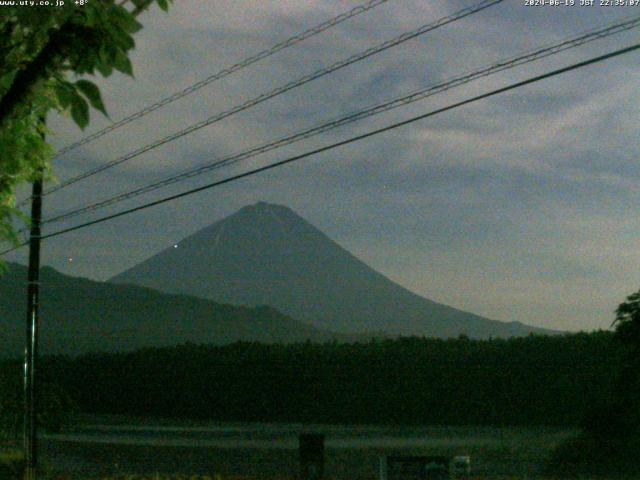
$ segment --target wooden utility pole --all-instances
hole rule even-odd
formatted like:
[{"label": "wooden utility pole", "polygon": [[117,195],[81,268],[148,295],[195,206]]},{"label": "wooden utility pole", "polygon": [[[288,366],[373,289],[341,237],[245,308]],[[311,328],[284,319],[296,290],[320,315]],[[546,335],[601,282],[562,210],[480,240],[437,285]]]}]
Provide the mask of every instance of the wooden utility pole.
[{"label": "wooden utility pole", "polygon": [[24,428],[23,433],[25,464],[25,480],[35,480],[37,467],[37,398],[36,367],[38,354],[39,290],[40,248],[43,178],[41,169],[36,179],[33,183],[29,251],[27,315],[26,340],[24,366]]}]

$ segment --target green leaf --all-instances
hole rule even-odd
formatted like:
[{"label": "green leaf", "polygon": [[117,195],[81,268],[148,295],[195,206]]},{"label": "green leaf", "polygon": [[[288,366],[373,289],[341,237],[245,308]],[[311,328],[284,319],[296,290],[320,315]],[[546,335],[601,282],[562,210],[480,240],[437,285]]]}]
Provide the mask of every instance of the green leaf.
[{"label": "green leaf", "polygon": [[68,82],[60,81],[55,86],[55,90],[56,96],[59,102],[61,107],[64,109],[68,108],[73,102],[74,98],[77,94],[73,85]]},{"label": "green leaf", "polygon": [[102,100],[100,92],[97,86],[93,83],[87,80],[78,80],[75,84],[78,88],[85,96],[93,107],[98,110],[106,116],[108,116],[107,112]]},{"label": "green leaf", "polygon": [[132,65],[128,57],[125,53],[120,50],[118,50],[115,57],[113,66],[117,70],[128,75],[133,76],[133,72]]},{"label": "green leaf", "polygon": [[86,26],[92,28],[100,24],[101,18],[101,6],[94,3],[90,3],[85,8],[86,22]]},{"label": "green leaf", "polygon": [[88,125],[89,121],[89,107],[87,101],[83,98],[80,95],[75,96],[72,104],[71,105],[71,114],[73,119],[78,126],[83,130]]},{"label": "green leaf", "polygon": [[77,56],[72,60],[72,62],[74,69],[74,73],[80,75],[86,73],[93,73],[99,60],[98,55],[96,51],[88,48],[79,51]]},{"label": "green leaf", "polygon": [[122,33],[116,35],[112,35],[113,40],[112,40],[117,47],[125,51],[129,50],[135,47],[135,42],[132,36]]},{"label": "green leaf", "polygon": [[104,45],[103,44],[100,48],[98,56],[98,62],[96,63],[96,67],[101,74],[105,77],[110,76],[113,70],[113,58],[115,58],[115,55],[111,56],[111,49]]},{"label": "green leaf", "polygon": [[96,67],[99,72],[105,77],[106,77],[110,76],[113,70],[112,66],[102,61],[100,61],[96,63]]},{"label": "green leaf", "polygon": [[137,32],[142,29],[142,25],[123,7],[115,7],[111,9],[110,8],[109,12],[112,18],[113,22],[126,32],[132,34]]},{"label": "green leaf", "polygon": [[157,0],[158,5],[164,12],[168,11],[168,4],[167,0]]}]

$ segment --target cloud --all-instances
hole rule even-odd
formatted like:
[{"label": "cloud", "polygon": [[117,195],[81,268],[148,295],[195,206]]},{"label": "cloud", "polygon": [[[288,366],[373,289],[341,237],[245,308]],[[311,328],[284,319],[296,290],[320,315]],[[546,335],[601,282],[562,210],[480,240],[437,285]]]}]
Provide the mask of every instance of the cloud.
[{"label": "cloud", "polygon": [[[608,327],[616,304],[638,285],[639,255],[634,241],[640,228],[633,207],[638,204],[637,120],[640,103],[636,86],[640,57],[634,53],[471,105],[229,185],[46,242],[44,262],[70,273],[105,279],[249,203],[264,200],[289,205],[351,251],[398,282],[427,297],[494,318],[567,329]],[[573,7],[555,9],[524,7],[520,1],[500,4],[269,101],[46,198],[46,216],[124,191],[310,126],[610,22],[625,14],[616,9]],[[135,80],[118,75],[98,81],[112,119],[119,119],[357,4],[350,1],[331,2],[282,0],[213,2],[192,0],[176,3],[168,15],[155,11],[145,14],[134,57]],[[201,90],[56,161],[57,177],[68,178],[233,106],[284,83],[469,5],[472,1],[392,1]],[[637,33],[631,32],[485,79],[274,152],[123,204],[132,206],[365,132],[629,44]],[[55,145],[64,145],[83,136],[69,119],[50,118]],[[91,132],[108,125],[110,121],[93,114]],[[82,219],[98,218],[99,211]],[[26,258],[22,252],[9,259]]]}]

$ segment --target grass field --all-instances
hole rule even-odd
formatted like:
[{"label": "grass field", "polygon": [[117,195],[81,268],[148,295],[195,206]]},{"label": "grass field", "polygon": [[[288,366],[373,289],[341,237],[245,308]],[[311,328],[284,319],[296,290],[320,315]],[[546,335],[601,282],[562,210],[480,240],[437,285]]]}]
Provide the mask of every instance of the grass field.
[{"label": "grass field", "polygon": [[[578,431],[553,428],[473,427],[398,427],[273,424],[199,424],[180,422],[93,418],[61,434],[42,436],[39,443],[40,460],[43,467],[39,480],[70,480],[93,479],[128,480],[254,480],[261,479],[274,480],[297,479],[299,470],[298,433],[325,433],[325,480],[373,480],[379,478],[379,458],[384,455],[471,456],[472,478],[491,480],[538,480],[553,478],[544,473],[551,456],[558,446],[576,437]],[[607,480],[626,478],[608,474],[598,476],[574,474],[573,478]],[[555,478],[568,478],[567,473]],[[625,477],[640,478],[638,474]]]},{"label": "grass field", "polygon": [[162,428],[149,431],[140,426],[128,431],[112,426],[106,430],[81,431],[82,435],[45,436],[41,442],[41,457],[48,473],[47,477],[72,480],[86,478],[150,479],[207,478],[220,480],[239,479],[288,479],[297,477],[299,464],[296,433],[314,431],[326,434],[325,477],[329,479],[372,480],[378,477],[380,455],[437,455],[442,456],[471,455],[472,478],[493,479],[541,479],[544,466],[555,447],[577,433],[569,430],[533,428],[441,427],[407,428],[355,426],[347,427],[285,425],[222,425],[210,430],[206,427],[199,429]]}]

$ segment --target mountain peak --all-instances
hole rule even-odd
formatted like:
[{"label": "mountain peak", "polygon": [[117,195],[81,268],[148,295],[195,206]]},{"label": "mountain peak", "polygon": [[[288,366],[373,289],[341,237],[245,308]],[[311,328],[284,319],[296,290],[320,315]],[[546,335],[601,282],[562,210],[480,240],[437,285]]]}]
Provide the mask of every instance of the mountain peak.
[{"label": "mountain peak", "polygon": [[270,203],[263,201],[256,202],[257,203],[243,207],[230,217],[238,215],[244,216],[245,215],[285,215],[300,218],[295,212],[288,207],[283,205]]},{"label": "mountain peak", "polygon": [[325,329],[343,332],[383,331],[388,333],[446,337],[457,336],[463,333],[475,338],[502,337],[527,334],[539,330],[523,325],[494,321],[435,302],[412,293],[366,265],[288,207],[262,201],[246,207],[181,241],[179,249],[170,248],[113,278],[112,282],[137,284],[169,293],[183,293],[226,303],[246,305],[269,305],[295,318]]},{"label": "mountain peak", "polygon": [[248,206],[249,208],[262,209],[268,209],[272,207],[279,208],[284,208],[288,210],[290,210],[286,207],[282,205],[269,203],[265,201],[258,201],[258,202],[252,205]]},{"label": "mountain peak", "polygon": [[278,239],[286,242],[286,237],[293,235],[323,235],[314,227],[292,210],[286,206],[262,201],[251,205],[244,206],[233,214],[206,228],[189,238],[197,239],[201,242],[206,242],[206,236],[218,238],[222,235],[229,240],[238,241],[246,245],[246,240],[251,239],[261,241],[272,241]]},{"label": "mountain peak", "polygon": [[258,211],[281,210],[285,210],[290,212],[294,212],[288,207],[283,205],[263,201],[259,201],[254,204],[242,207],[239,211]]}]

